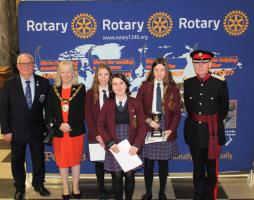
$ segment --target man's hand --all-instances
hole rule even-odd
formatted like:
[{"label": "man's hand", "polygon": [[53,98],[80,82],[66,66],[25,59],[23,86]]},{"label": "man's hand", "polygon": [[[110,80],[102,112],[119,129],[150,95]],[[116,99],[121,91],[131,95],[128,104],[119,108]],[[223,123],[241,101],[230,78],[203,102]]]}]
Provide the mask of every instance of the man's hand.
[{"label": "man's hand", "polygon": [[6,133],[8,134],[3,134],[3,138],[5,142],[10,143],[12,140],[12,133]]},{"label": "man's hand", "polygon": [[119,153],[120,152],[118,146],[115,144],[110,147],[110,149],[115,153]]}]

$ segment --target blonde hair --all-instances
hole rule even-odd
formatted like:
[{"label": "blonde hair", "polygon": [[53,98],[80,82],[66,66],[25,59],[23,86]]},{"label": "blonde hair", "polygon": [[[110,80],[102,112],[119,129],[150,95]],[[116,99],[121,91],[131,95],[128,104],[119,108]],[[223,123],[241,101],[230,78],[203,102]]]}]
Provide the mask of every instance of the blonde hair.
[{"label": "blonde hair", "polygon": [[74,67],[72,62],[68,60],[61,60],[63,61],[59,62],[57,70],[57,74],[55,80],[55,85],[58,87],[60,87],[62,83],[62,81],[60,75],[61,71],[61,67],[68,66],[71,68],[72,72],[73,79],[72,80],[72,85],[79,85],[78,77],[76,73],[75,72]]}]

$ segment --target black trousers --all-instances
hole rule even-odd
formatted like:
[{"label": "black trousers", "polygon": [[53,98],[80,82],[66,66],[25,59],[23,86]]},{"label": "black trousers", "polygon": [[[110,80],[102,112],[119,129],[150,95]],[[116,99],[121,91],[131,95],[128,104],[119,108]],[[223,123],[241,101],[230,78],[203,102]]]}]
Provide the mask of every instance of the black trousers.
[{"label": "black trousers", "polygon": [[112,178],[112,185],[113,191],[115,195],[115,200],[122,200],[123,198],[123,177],[125,177],[125,181],[124,186],[126,200],[132,200],[133,195],[135,187],[135,173],[134,171],[130,171],[125,173],[122,171],[118,171],[120,172],[111,172]]},{"label": "black trousers", "polygon": [[30,139],[27,141],[22,142],[13,140],[11,143],[11,162],[12,172],[14,180],[14,185],[16,189],[20,191],[24,191],[25,189],[25,183],[26,175],[24,163],[25,163],[26,146],[29,145],[30,149],[32,163],[33,173],[32,171],[33,176],[32,185],[33,187],[37,187],[43,184],[45,176],[45,171],[44,150],[44,145],[41,141]]},{"label": "black trousers", "polygon": [[104,163],[100,162],[95,162],[95,170],[97,179],[97,183],[99,192],[99,195],[102,195],[106,193],[105,185],[104,180]]},{"label": "black trousers", "polygon": [[218,159],[210,160],[208,158],[208,149],[201,149],[193,147],[190,147],[193,163],[193,173],[194,193],[194,199],[197,200],[213,200],[217,198],[217,183],[218,163]]},{"label": "black trousers", "polygon": [[[144,175],[146,191],[146,194],[151,195],[152,195],[152,188],[154,173],[154,161],[156,160],[151,160],[147,158],[145,158],[144,161]],[[168,160],[158,160],[159,168],[159,173],[160,187],[159,194],[163,195],[164,193],[165,195],[165,190],[167,181],[168,171]]]}]

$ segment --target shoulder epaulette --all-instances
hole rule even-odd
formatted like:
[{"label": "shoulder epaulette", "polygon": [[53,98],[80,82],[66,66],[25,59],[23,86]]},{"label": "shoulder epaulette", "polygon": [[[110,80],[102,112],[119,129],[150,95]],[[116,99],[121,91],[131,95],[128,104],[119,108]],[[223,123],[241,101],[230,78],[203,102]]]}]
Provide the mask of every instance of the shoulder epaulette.
[{"label": "shoulder epaulette", "polygon": [[211,76],[218,79],[222,81],[225,81],[225,78],[222,76],[215,74],[211,74]]},{"label": "shoulder epaulette", "polygon": [[184,77],[183,78],[184,81],[194,77],[196,76],[186,76]]}]

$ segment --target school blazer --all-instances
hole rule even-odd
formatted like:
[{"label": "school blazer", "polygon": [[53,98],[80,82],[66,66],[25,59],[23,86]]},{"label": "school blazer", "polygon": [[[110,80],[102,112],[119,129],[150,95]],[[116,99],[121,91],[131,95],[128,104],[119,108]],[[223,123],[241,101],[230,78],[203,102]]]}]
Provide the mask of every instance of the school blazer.
[{"label": "school blazer", "polygon": [[[168,141],[176,140],[177,136],[177,128],[180,121],[181,115],[181,105],[179,91],[176,86],[174,86],[170,88],[171,92],[167,91],[166,96],[164,100],[164,104],[165,124],[165,130],[171,130],[172,132],[170,136],[168,137]],[[153,82],[145,81],[144,81],[138,91],[137,97],[138,101],[140,101],[143,107],[146,117],[147,118],[151,118],[152,107],[153,97],[154,86]],[[174,102],[171,105],[170,102]],[[149,125],[149,129],[151,129],[150,127]]]},{"label": "school blazer", "polygon": [[[141,105],[135,98],[129,97],[127,99],[128,110],[130,119],[129,125],[128,140],[132,146],[136,146],[140,149],[143,147],[146,134],[147,130],[147,126],[145,122],[145,116]],[[108,144],[112,144],[116,143],[116,144],[120,142],[117,136],[116,130],[115,115],[116,104],[115,99],[108,99],[104,104],[99,115],[99,118],[97,124],[98,128],[98,132],[102,137],[106,146],[110,147],[109,146]]]},{"label": "school blazer", "polygon": [[91,141],[96,141],[96,137],[98,136],[97,123],[99,117],[100,109],[99,99],[96,101],[94,101],[94,93],[93,89],[89,89],[86,96],[85,109],[85,118],[88,129],[88,140]]}]

